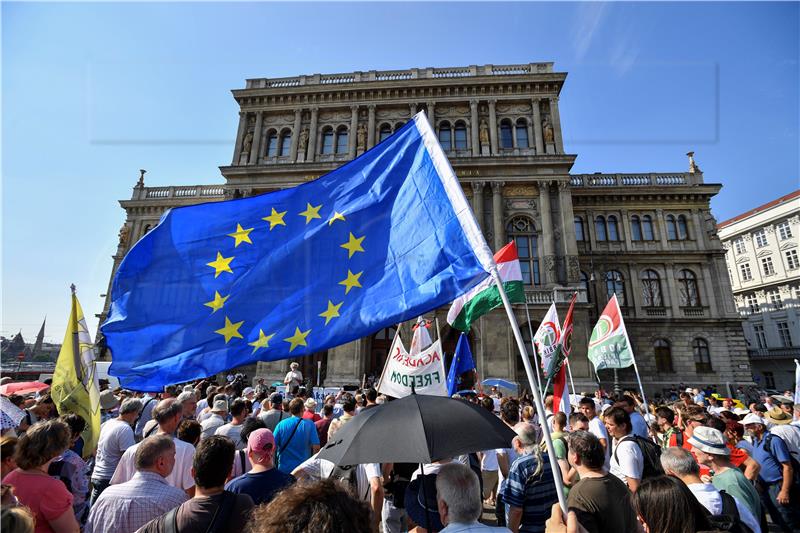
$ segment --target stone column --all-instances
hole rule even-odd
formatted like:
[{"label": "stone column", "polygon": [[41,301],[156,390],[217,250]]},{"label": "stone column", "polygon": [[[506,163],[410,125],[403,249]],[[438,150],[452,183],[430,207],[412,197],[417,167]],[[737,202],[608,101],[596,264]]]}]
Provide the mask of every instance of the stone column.
[{"label": "stone column", "polygon": [[430,101],[432,102],[427,102],[427,106],[428,120],[432,128],[435,130],[435,102]]},{"label": "stone column", "polygon": [[290,151],[290,161],[297,161],[297,153],[299,141],[299,137],[301,132],[302,121],[302,117],[303,109],[295,109],[295,117],[293,127],[291,144]]},{"label": "stone column", "polygon": [[242,149],[242,145],[247,129],[248,122],[249,118],[248,113],[244,112],[239,112],[240,119],[239,126],[237,134],[232,165],[238,165],[241,154]]},{"label": "stone column", "polygon": [[701,250],[707,249],[708,245],[706,241],[707,236],[700,221],[700,214],[698,209],[691,209],[691,216],[692,224],[687,228],[688,238],[689,238],[694,240],[696,249]]},{"label": "stone column", "polygon": [[410,114],[412,118],[417,112],[417,104],[415,103],[410,103],[409,106]]},{"label": "stone column", "polygon": [[348,155],[350,159],[354,159],[356,154],[357,140],[358,118],[359,106],[354,104],[351,108],[351,119],[348,140]]},{"label": "stone column", "polygon": [[316,161],[317,156],[316,153],[316,148],[318,135],[317,131],[318,123],[318,113],[319,109],[316,105],[311,108],[311,114],[309,132],[308,152],[306,156],[306,162],[311,162]]},{"label": "stone column", "polygon": [[473,194],[473,211],[479,226],[483,229],[484,224],[483,221],[483,189],[485,185],[485,182],[480,181],[478,182],[472,182]]},{"label": "stone column", "polygon": [[375,124],[376,112],[375,114],[376,107],[373,103],[368,106],[368,124],[367,145],[367,149],[372,148],[375,144]]},{"label": "stone column", "polygon": [[631,243],[631,230],[629,217],[628,210],[622,209],[620,213],[621,219],[621,225],[624,235],[625,249],[630,251],[632,246]]},{"label": "stone column", "polygon": [[[580,281],[580,268],[575,231],[574,219],[574,215],[568,181],[563,181],[558,183],[559,200],[559,209],[562,220],[562,234],[563,250],[566,260],[566,270],[568,283],[576,283]],[[585,233],[589,228],[585,226]]]},{"label": "stone column", "polygon": [[250,151],[248,164],[252,165],[257,164],[261,143],[261,132],[262,128],[263,112],[257,112],[256,117],[256,121],[254,133],[253,142]]},{"label": "stone column", "polygon": [[656,220],[653,222],[657,224],[661,245],[662,252],[669,249],[666,227],[666,221],[664,217],[663,209],[656,209]]},{"label": "stone column", "polygon": [[536,154],[541,155],[545,153],[543,138],[542,125],[540,109],[540,101],[537,97],[532,100],[532,107],[533,125],[535,145]]},{"label": "stone column", "polygon": [[553,249],[553,227],[551,217],[551,213],[549,183],[543,181],[538,183],[539,191],[539,208],[541,219],[541,227],[540,231],[544,264],[545,284],[550,286],[556,282],[555,257]]},{"label": "stone column", "polygon": [[[703,290],[698,286],[698,293],[704,292],[706,299],[706,305],[708,305],[711,317],[716,318],[720,316],[718,309],[716,298],[716,292],[713,288],[718,286],[718,285],[712,275],[708,262],[704,262],[701,266],[702,270],[702,279],[698,279],[696,283],[703,283]],[[703,303],[701,299],[701,304]]]},{"label": "stone column", "polygon": [[671,263],[665,265],[665,271],[667,291],[666,291],[669,296],[669,303],[665,302],[665,306],[669,306],[671,309],[673,318],[681,318],[682,316],[680,305],[680,300],[676,284],[673,266]]},{"label": "stone column", "polygon": [[496,155],[498,152],[497,125],[496,112],[495,105],[496,107],[496,99],[491,99],[488,101],[489,109],[489,119],[490,141],[491,151],[492,155]]},{"label": "stone column", "polygon": [[557,153],[564,153],[563,141],[558,104],[559,96],[555,96],[550,99],[550,104],[551,118],[554,131],[554,137]]},{"label": "stone column", "polygon": [[471,145],[472,155],[475,157],[480,156],[479,135],[478,100],[470,100],[471,124]]},{"label": "stone column", "polygon": [[505,239],[505,235],[503,205],[502,189],[505,183],[496,181],[491,183],[493,196],[492,197],[494,236],[495,253],[506,244]]},{"label": "stone column", "polygon": [[629,307],[633,307],[636,316],[643,316],[644,314],[641,307],[642,297],[642,288],[638,273],[638,265],[632,262],[627,264],[628,268],[627,276],[628,276],[630,290],[627,294],[628,299],[627,306]]}]

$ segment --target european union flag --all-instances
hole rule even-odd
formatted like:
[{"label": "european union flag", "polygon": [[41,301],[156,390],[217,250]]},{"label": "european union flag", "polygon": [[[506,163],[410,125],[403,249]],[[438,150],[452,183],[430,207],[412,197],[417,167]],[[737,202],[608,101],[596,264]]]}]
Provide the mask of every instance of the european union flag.
[{"label": "european union flag", "polygon": [[451,364],[447,379],[448,395],[451,396],[460,390],[459,387],[460,382],[459,377],[464,373],[475,369],[475,365],[473,359],[467,336],[465,333],[461,333],[458,340],[454,357]]},{"label": "european union flag", "polygon": [[158,391],[165,385],[204,377],[241,365],[307,355],[351,341],[446,304],[486,278],[493,264],[492,255],[478,227],[458,182],[424,114],[420,113],[390,138],[358,158],[319,179],[296,187],[249,198],[177,208],[165,214],[157,227],[144,236],[124,258],[113,280],[111,310],[101,329],[112,352],[111,374],[118,377],[122,386],[136,390]]}]

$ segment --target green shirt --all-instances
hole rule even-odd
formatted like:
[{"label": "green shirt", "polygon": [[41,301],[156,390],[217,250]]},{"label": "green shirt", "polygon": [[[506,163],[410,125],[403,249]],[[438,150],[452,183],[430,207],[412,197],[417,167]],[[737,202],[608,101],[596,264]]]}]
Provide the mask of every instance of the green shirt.
[{"label": "green shirt", "polygon": [[754,517],[759,517],[761,512],[759,496],[754,486],[744,475],[738,468],[731,467],[713,476],[712,483],[717,490],[723,490],[736,498],[752,512]]}]

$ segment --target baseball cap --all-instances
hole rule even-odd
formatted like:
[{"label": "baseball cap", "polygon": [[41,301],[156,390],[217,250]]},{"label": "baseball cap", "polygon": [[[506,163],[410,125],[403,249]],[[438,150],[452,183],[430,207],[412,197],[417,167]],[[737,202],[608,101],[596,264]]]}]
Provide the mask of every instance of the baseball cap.
[{"label": "baseball cap", "polygon": [[765,420],[756,414],[750,413],[741,421],[742,425],[746,426],[749,424],[760,424],[765,426],[767,425]]},{"label": "baseball cap", "polygon": [[269,429],[261,428],[250,433],[247,442],[247,451],[257,454],[264,454],[274,449],[275,445],[274,435]]},{"label": "baseball cap", "polygon": [[701,426],[694,429],[692,437],[687,440],[692,446],[706,453],[717,455],[730,455],[730,450],[727,446],[727,441],[724,435],[718,430],[714,428]]}]

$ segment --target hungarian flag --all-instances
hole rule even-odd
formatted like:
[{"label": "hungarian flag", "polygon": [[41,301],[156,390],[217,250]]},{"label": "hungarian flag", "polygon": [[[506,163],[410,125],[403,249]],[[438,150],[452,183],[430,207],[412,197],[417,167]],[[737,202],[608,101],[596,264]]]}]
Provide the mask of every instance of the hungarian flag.
[{"label": "hungarian flag", "polygon": [[550,370],[553,362],[557,355],[562,332],[560,326],[555,303],[551,303],[550,308],[541,322],[533,338],[536,349],[540,359],[541,368],[546,378],[551,376]]},{"label": "hungarian flag", "polygon": [[[543,357],[542,362],[542,371],[545,379],[553,379],[562,367],[564,362],[569,356],[571,349],[571,342],[573,331],[573,314],[574,306],[578,293],[574,293],[566,316],[555,347],[546,365]],[[550,307],[555,311],[554,305]]]},{"label": "hungarian flag", "polygon": [[[454,328],[461,331],[469,331],[471,324],[481,316],[498,307],[503,306],[499,291],[491,275],[468,292],[454,301],[448,313],[447,322]],[[525,297],[519,260],[516,247],[513,241],[497,251],[494,257],[500,278],[510,303],[525,303]]]},{"label": "hungarian flag", "polygon": [[615,293],[608,303],[593,330],[589,341],[588,352],[588,358],[594,365],[596,372],[603,369],[624,368],[633,364],[633,354],[616,295]]},{"label": "hungarian flag", "polygon": [[562,365],[558,372],[556,373],[554,381],[553,398],[553,413],[562,412],[569,418],[571,411],[570,398],[568,389],[566,385],[566,376],[567,370],[566,365]]}]

